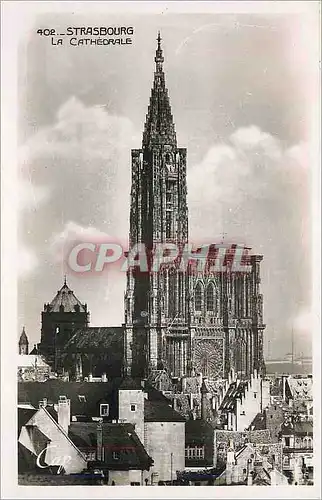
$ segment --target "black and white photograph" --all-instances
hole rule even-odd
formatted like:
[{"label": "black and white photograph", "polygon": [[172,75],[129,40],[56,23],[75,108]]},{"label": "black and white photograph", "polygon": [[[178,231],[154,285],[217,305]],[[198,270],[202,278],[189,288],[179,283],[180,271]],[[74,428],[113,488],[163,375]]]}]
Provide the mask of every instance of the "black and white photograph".
[{"label": "black and white photograph", "polygon": [[[320,498],[320,263],[320,161],[320,88],[320,2],[41,2],[4,2],[2,6],[2,242],[2,460],[3,498],[239,498]],[[203,486],[197,492],[184,486]],[[239,486],[227,491],[223,486]]]}]

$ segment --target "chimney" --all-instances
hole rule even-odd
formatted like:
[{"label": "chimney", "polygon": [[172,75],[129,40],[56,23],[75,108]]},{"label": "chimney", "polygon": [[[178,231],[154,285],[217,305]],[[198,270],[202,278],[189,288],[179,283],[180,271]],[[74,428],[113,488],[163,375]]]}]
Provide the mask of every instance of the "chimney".
[{"label": "chimney", "polygon": [[102,421],[99,421],[97,425],[97,459],[98,461],[102,461],[103,459],[103,438]]},{"label": "chimney", "polygon": [[201,389],[200,388],[201,396],[201,419],[205,421],[206,421],[207,417],[207,395],[208,391],[205,382],[205,377],[202,382]]},{"label": "chimney", "polygon": [[70,400],[68,399],[65,396],[60,398],[58,402],[58,424],[62,427],[66,434],[67,432],[68,434],[68,427],[69,429],[71,415],[70,414]]},{"label": "chimney", "polygon": [[253,462],[251,458],[247,460],[247,486],[252,486],[253,482]]},{"label": "chimney", "polygon": [[235,458],[234,445],[232,440],[230,440],[229,445],[227,449],[226,468],[226,485],[231,485],[233,480],[233,471],[235,464]]}]

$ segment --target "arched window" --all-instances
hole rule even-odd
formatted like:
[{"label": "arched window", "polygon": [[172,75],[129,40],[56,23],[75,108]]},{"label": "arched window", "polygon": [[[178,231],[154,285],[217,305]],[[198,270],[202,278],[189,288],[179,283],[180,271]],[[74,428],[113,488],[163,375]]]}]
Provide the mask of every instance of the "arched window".
[{"label": "arched window", "polygon": [[206,300],[206,307],[207,311],[214,311],[215,307],[214,300],[214,287],[212,283],[209,283],[208,287],[207,285]]},{"label": "arched window", "polygon": [[202,309],[202,287],[200,283],[199,282],[196,286],[195,291],[195,311],[201,311]]},{"label": "arched window", "polygon": [[303,447],[306,448],[312,448],[312,441],[310,437],[304,437],[303,442]]}]

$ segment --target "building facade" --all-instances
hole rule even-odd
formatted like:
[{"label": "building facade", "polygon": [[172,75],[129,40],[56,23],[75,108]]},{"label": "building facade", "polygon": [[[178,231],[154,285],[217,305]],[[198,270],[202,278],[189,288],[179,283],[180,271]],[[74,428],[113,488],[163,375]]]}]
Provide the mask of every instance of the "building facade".
[{"label": "building facade", "polygon": [[[226,254],[224,271],[214,272],[207,266],[201,271],[193,269],[190,261],[185,269],[175,261],[156,270],[152,261],[156,246],[162,244],[171,249],[178,248],[182,252],[188,242],[188,215],[186,169],[187,150],[178,147],[175,129],[163,67],[164,58],[159,34],[155,60],[154,80],[143,133],[142,148],[132,150],[132,179],[130,217],[129,256],[138,255],[143,247],[147,257],[147,271],[141,271],[138,266],[128,267],[125,299],[124,351],[125,369],[128,375],[146,377],[151,370],[166,369],[172,376],[179,377],[199,372],[210,378],[225,378],[232,367],[242,376],[250,376],[256,368],[259,372],[264,369],[263,350],[263,300],[260,290],[260,264],[263,256],[247,254],[246,261],[250,271],[246,273],[234,272],[233,261],[240,248],[235,244]],[[218,245],[213,245],[209,265],[218,258]]]}]

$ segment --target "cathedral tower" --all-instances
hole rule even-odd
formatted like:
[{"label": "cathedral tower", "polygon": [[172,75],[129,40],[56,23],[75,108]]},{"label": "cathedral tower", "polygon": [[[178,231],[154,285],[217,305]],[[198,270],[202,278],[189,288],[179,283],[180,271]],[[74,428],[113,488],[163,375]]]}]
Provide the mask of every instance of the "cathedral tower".
[{"label": "cathedral tower", "polygon": [[87,309],[87,304],[82,304],[71,289],[67,286],[66,277],[63,285],[51,302],[44,304],[44,309],[41,316],[42,321],[41,332],[41,341],[38,347],[40,354],[44,355],[47,361],[56,372],[60,366],[60,354],[63,348],[71,337],[75,329],[88,326],[89,320],[89,313]]},{"label": "cathedral tower", "polygon": [[[157,41],[154,80],[143,133],[142,148],[132,150],[132,179],[130,221],[130,249],[142,243],[147,250],[151,252],[157,243],[173,243],[181,246],[188,240],[188,223],[186,193],[186,149],[178,148],[174,123],[163,68],[164,57],[159,33]],[[148,369],[154,369],[166,366],[171,373],[179,375],[185,373],[189,351],[187,320],[186,296],[188,283],[185,274],[174,268],[168,268],[157,272],[144,272],[129,270],[127,278],[127,289],[125,299],[125,361],[128,373],[140,376],[146,375]]]}]

